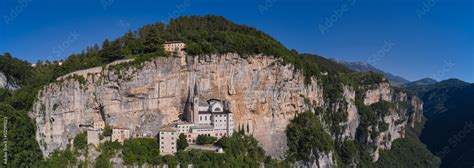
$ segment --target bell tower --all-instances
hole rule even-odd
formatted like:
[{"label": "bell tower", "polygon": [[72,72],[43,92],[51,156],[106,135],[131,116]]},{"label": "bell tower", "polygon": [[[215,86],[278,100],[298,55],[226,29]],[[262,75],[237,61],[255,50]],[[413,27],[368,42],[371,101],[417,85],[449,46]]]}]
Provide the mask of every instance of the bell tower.
[{"label": "bell tower", "polygon": [[192,118],[192,122],[196,124],[199,124],[199,93],[198,86],[197,82],[195,82],[193,98],[193,103]]}]

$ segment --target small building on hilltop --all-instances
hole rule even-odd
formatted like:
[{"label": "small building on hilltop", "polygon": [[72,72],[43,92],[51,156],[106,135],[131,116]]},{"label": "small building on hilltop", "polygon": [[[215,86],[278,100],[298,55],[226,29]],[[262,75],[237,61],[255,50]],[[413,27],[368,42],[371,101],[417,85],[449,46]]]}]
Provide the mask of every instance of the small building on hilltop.
[{"label": "small building on hilltop", "polygon": [[184,48],[185,50],[186,44],[180,41],[171,41],[169,42],[165,42],[163,45],[163,49],[164,47],[165,51],[171,52],[173,56],[181,57],[180,58],[180,65],[184,66],[185,64],[186,66],[186,58]]},{"label": "small building on hilltop", "polygon": [[186,44],[180,41],[168,41],[164,43],[163,46],[165,50],[165,51],[172,52],[179,52],[183,51],[184,47],[185,49]]}]

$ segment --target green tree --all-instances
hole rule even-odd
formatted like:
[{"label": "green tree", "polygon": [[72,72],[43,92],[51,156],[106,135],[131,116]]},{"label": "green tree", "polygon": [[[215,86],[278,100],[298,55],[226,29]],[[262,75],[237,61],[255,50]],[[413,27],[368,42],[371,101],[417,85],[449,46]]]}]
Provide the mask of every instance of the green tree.
[{"label": "green tree", "polygon": [[114,142],[108,141],[107,141],[104,143],[99,145],[98,150],[102,153],[96,158],[96,162],[95,167],[98,168],[112,168],[112,166],[110,162],[110,159],[114,156],[117,151],[118,150],[122,148],[122,146],[119,142],[115,141]]},{"label": "green tree", "polygon": [[[8,135],[4,139],[8,146],[6,153],[8,153],[8,167],[28,167],[37,163],[42,160],[42,154],[38,145],[35,139],[35,126],[31,119],[26,115],[26,111],[20,111],[16,110],[11,106],[7,104],[0,102],[0,135]],[[5,155],[1,155],[0,160],[4,160]],[[3,163],[0,163],[0,167],[4,166]]]},{"label": "green tree", "polygon": [[316,156],[314,152],[327,152],[334,148],[333,142],[329,134],[325,132],[322,126],[318,117],[314,113],[310,112],[304,112],[295,117],[287,127],[286,133],[287,135],[289,151],[288,152],[288,158],[293,161],[296,160],[303,160],[308,161],[312,160]]},{"label": "green tree", "polygon": [[14,58],[8,53],[4,53],[6,54],[0,55],[0,73],[4,73],[8,83],[12,85],[22,86],[28,84],[29,84],[34,81],[34,71],[33,69],[28,62]]},{"label": "green tree", "polygon": [[116,60],[123,59],[124,57],[122,49],[122,44],[120,39],[115,40],[111,42],[107,39],[103,42],[103,44],[101,54],[102,59],[106,61],[104,62],[111,62]]},{"label": "green tree", "polygon": [[77,161],[77,157],[73,151],[71,150],[69,144],[68,147],[63,151],[54,151],[47,160],[44,161],[39,164],[39,166],[32,166],[35,167],[72,167],[76,165]]},{"label": "green tree", "polygon": [[163,31],[164,27],[164,25],[162,24],[154,24],[156,25],[146,26],[141,29],[141,33],[143,36],[143,52],[146,53],[152,53],[157,51],[161,48],[163,48],[161,45],[164,41],[159,33]]},{"label": "green tree", "polygon": [[214,137],[207,135],[198,135],[197,140],[196,138],[196,143],[201,145],[204,144],[212,144],[216,142],[217,138],[215,137]]},{"label": "green tree", "polygon": [[102,132],[103,136],[108,137],[112,135],[112,127],[108,125],[107,124],[104,128],[103,133]]},{"label": "green tree", "polygon": [[133,32],[132,31],[128,31],[121,39],[123,43],[124,47],[123,48],[123,54],[126,55],[132,55],[139,54],[138,49],[139,51],[139,46],[138,41]]},{"label": "green tree", "polygon": [[159,148],[160,150],[159,145],[156,139],[154,138],[137,138],[133,139],[129,139],[124,142],[122,153],[123,155],[123,159],[125,164],[130,165],[135,164],[142,165],[145,163],[150,163],[158,157],[160,153]]},{"label": "green tree", "polygon": [[186,134],[185,136],[182,132],[179,136],[179,139],[177,141],[177,149],[180,150],[184,150],[189,145],[186,138]]}]

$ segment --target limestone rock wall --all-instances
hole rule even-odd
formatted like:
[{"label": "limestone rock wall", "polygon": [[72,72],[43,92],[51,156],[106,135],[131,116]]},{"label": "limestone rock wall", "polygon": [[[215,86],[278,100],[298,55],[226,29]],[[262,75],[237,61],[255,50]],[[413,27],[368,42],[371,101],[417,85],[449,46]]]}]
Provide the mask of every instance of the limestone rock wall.
[{"label": "limestone rock wall", "polygon": [[390,87],[389,83],[381,83],[373,89],[369,89],[365,94],[364,103],[366,105],[371,105],[371,104],[379,102],[380,100],[391,101],[392,96]]},{"label": "limestone rock wall", "polygon": [[42,89],[30,115],[36,122],[37,127],[36,138],[44,155],[47,156],[56,149],[65,149],[70,140],[98,120],[105,120],[106,124],[117,127],[130,129],[132,136],[157,135],[159,128],[163,125],[173,122],[183,115],[184,107],[190,91],[197,81],[201,94],[205,97],[219,98],[229,100],[234,114],[234,130],[249,128],[248,133],[253,135],[268,154],[277,158],[283,157],[287,147],[286,142],[285,130],[287,125],[297,112],[305,111],[304,96],[317,106],[323,104],[322,97],[322,89],[314,78],[311,84],[305,85],[303,76],[299,73],[293,71],[293,67],[289,65],[282,66],[279,60],[263,56],[255,56],[245,59],[235,54],[218,55],[199,57],[188,56],[183,66],[179,58],[167,58],[161,57],[151,62],[147,62],[141,69],[133,68],[118,72],[105,69],[97,73],[95,67],[89,74],[86,70],[80,71],[81,75],[86,76],[87,82],[83,84],[72,79],[66,79],[62,82],[50,84]]},{"label": "limestone rock wall", "polygon": [[365,93],[364,104],[369,105],[382,101],[386,101],[390,102],[396,106],[389,110],[389,114],[382,118],[381,121],[387,124],[387,129],[383,131],[378,126],[375,128],[370,127],[369,129],[373,132],[376,130],[379,132],[375,139],[371,139],[369,135],[368,139],[368,142],[373,144],[376,148],[372,153],[373,160],[376,161],[379,159],[379,150],[382,149],[386,150],[391,148],[392,142],[397,139],[405,137],[405,128],[408,126],[414,127],[414,122],[421,122],[422,110],[422,102],[418,97],[414,96],[409,97],[407,94],[401,91],[397,92],[393,91],[388,83],[382,83],[372,89],[367,90]]},{"label": "limestone rock wall", "polygon": [[346,110],[348,114],[347,117],[347,122],[343,125],[345,125],[345,128],[342,136],[343,138],[354,139],[356,135],[356,131],[360,123],[360,116],[358,112],[357,108],[355,104],[355,98],[356,94],[354,90],[351,88],[347,86],[344,87],[343,95],[344,99],[347,104],[347,108]]}]

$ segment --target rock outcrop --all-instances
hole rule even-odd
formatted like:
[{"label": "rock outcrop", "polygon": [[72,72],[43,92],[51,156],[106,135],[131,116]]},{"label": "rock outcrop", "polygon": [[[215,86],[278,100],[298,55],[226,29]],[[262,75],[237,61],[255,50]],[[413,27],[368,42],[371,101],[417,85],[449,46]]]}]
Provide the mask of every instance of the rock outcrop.
[{"label": "rock outcrop", "polygon": [[377,87],[373,89],[369,89],[365,94],[364,103],[366,105],[370,105],[374,103],[376,103],[382,100],[385,101],[391,101],[391,97],[392,97],[391,91],[389,83],[382,83],[377,86]]},{"label": "rock outcrop", "polygon": [[13,82],[8,80],[7,76],[2,72],[0,72],[0,88],[3,88],[9,90],[14,90],[18,88],[19,88],[19,86]]},{"label": "rock outcrop", "polygon": [[[375,127],[369,126],[369,134],[366,138],[366,143],[372,145],[376,148],[371,154],[373,157],[373,161],[377,161],[379,157],[379,149],[390,149],[393,141],[399,138],[404,138],[405,134],[405,128],[409,123],[409,126],[413,127],[415,123],[421,121],[422,113],[422,102],[415,96],[410,97],[402,91],[396,92],[390,87],[389,83],[381,83],[377,85],[371,86],[365,91],[363,101],[364,105],[368,106],[383,101],[390,102],[396,106],[388,110],[388,114],[376,122],[381,122],[386,124],[385,130],[381,130],[378,126]],[[354,140],[356,137],[357,130],[360,125],[360,117],[361,117],[355,104],[356,95],[356,91],[352,88],[348,86],[345,86],[343,92],[343,96],[347,113],[347,122],[340,124],[345,127],[341,137],[344,139]],[[370,134],[375,134],[374,140]],[[376,111],[376,113],[381,113],[381,111]]]},{"label": "rock outcrop", "polygon": [[294,167],[303,168],[329,168],[336,167],[336,163],[333,158],[333,153],[331,152],[327,153],[321,152],[323,153],[319,153],[318,159],[316,159],[311,162],[309,162],[299,161],[295,163]]},{"label": "rock outcrop", "polygon": [[7,84],[7,79],[5,75],[1,72],[0,73],[0,88],[6,88],[6,87],[8,83]]},{"label": "rock outcrop", "polygon": [[[368,142],[375,146],[375,150],[372,154],[373,160],[376,161],[379,159],[379,150],[383,149],[385,150],[390,149],[393,141],[400,138],[404,138],[405,134],[405,127],[409,124],[413,127],[415,122],[420,122],[422,114],[422,103],[416,96],[408,97],[407,93],[401,92],[394,92],[388,83],[381,83],[376,87],[365,92],[364,105],[370,105],[382,101],[386,101],[391,103],[395,105],[395,107],[390,108],[387,115],[386,115],[379,121],[386,124],[385,130],[382,130],[378,124],[377,127],[369,127],[373,134],[375,129],[377,134],[375,139],[371,139],[368,135]],[[381,113],[381,111],[376,111],[376,113]]]},{"label": "rock outcrop", "polygon": [[355,104],[355,98],[356,94],[354,90],[352,88],[345,86],[344,88],[343,95],[344,99],[347,104],[347,110],[346,108],[347,114],[347,122],[343,125],[345,125],[345,129],[342,136],[344,138],[354,139],[355,138],[357,129],[360,123],[360,116],[358,112],[357,108]]}]

